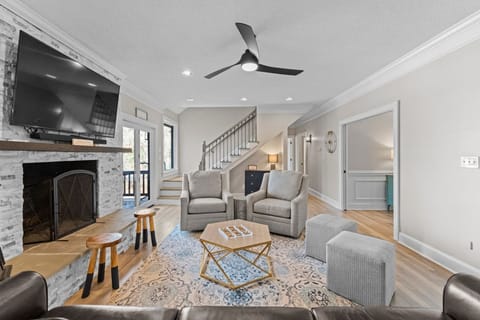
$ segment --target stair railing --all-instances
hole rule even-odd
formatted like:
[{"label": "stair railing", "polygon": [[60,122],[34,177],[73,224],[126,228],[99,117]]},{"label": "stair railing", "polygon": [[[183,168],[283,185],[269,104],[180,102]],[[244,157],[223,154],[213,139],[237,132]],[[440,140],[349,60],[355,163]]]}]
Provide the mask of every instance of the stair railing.
[{"label": "stair railing", "polygon": [[217,170],[222,169],[222,163],[231,163],[232,157],[241,155],[241,151],[248,149],[248,143],[253,143],[257,142],[257,114],[256,109],[243,119],[227,130],[211,142],[207,144],[205,140],[202,145],[202,157],[199,166],[199,170]]}]

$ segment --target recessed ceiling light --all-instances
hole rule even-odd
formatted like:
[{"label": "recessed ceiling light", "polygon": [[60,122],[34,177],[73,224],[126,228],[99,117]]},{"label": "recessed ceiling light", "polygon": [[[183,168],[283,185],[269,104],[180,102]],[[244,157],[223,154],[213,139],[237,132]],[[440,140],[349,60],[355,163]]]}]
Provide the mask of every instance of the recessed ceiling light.
[{"label": "recessed ceiling light", "polygon": [[248,99],[245,97],[243,97],[239,100],[243,101],[247,101]]},{"label": "recessed ceiling light", "polygon": [[182,75],[186,77],[188,77],[192,75],[192,71],[188,69],[186,69],[182,71]]},{"label": "recessed ceiling light", "polygon": [[93,83],[89,83],[91,82],[87,83],[88,86],[93,87],[97,87],[97,85]]},{"label": "recessed ceiling light", "polygon": [[53,75],[47,73],[46,75],[45,73],[45,76],[52,79],[56,79],[57,77]]},{"label": "recessed ceiling light", "polygon": [[187,98],[186,101],[191,102],[195,101],[194,100],[194,98]]},{"label": "recessed ceiling light", "polygon": [[292,97],[288,97],[284,99],[287,101],[291,101],[294,99]]}]

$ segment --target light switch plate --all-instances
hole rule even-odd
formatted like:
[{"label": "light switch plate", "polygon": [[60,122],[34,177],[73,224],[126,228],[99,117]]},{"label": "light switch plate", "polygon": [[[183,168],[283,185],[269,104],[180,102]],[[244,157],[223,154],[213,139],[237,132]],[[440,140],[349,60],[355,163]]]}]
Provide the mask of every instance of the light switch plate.
[{"label": "light switch plate", "polygon": [[468,168],[477,169],[479,168],[479,157],[477,156],[462,156],[460,160],[460,166],[464,168]]}]

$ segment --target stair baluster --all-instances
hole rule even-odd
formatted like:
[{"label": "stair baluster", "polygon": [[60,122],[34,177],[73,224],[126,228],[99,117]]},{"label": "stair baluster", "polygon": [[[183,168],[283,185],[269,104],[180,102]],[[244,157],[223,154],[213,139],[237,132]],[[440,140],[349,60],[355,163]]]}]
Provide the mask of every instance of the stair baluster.
[{"label": "stair baluster", "polygon": [[258,141],[256,136],[257,130],[256,126],[257,124],[256,118],[257,116],[256,109],[243,119],[208,144],[204,141],[202,145],[202,157],[199,166],[199,170],[203,170],[222,169],[222,164],[227,164],[232,162],[232,156],[238,156],[241,154],[241,150],[248,149],[248,143]]}]

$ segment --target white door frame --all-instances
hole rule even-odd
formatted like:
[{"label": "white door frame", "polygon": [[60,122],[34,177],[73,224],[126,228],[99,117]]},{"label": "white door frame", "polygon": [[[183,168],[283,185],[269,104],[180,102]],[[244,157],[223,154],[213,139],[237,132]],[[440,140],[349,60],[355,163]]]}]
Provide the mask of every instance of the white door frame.
[{"label": "white door frame", "polygon": [[305,143],[306,131],[302,132],[300,132],[295,135],[295,159],[294,163],[295,165],[295,171],[300,171],[305,174],[306,170],[306,148]]},{"label": "white door frame", "polygon": [[295,135],[288,135],[287,140],[287,170],[295,171],[295,159],[296,155],[295,150]]},{"label": "white door frame", "polygon": [[400,177],[399,173],[400,165],[399,161],[400,157],[400,143],[399,145],[400,134],[399,117],[400,101],[395,101],[381,107],[344,119],[339,122],[339,149],[339,184],[340,206],[343,211],[346,207],[346,185],[345,181],[346,159],[347,155],[346,148],[346,125],[353,122],[379,115],[389,112],[393,112],[393,133],[394,139],[393,143],[394,155],[393,164],[394,190],[393,199],[394,197],[393,212],[393,234],[394,240],[398,240],[400,229],[399,224],[400,226]]},{"label": "white door frame", "polygon": [[158,198],[159,188],[159,170],[158,143],[159,126],[157,124],[141,119],[135,117],[129,114],[121,112],[120,115],[121,120],[120,124],[122,129],[124,126],[142,130],[150,131],[151,135],[150,146],[150,163],[151,177],[150,181],[151,185],[150,192],[150,200],[140,206],[147,206],[155,203],[156,199]]},{"label": "white door frame", "polygon": [[174,151],[173,149],[174,164],[174,168],[171,169],[166,171],[163,171],[163,148],[162,151],[162,164],[161,162],[162,168],[162,176],[163,178],[178,175],[179,169],[178,170],[179,163],[179,159],[178,154],[179,156],[178,147],[178,122],[166,116],[163,116],[163,122],[161,126],[162,132],[162,147],[164,143],[163,138],[164,123],[165,124],[173,126],[173,145]]}]

